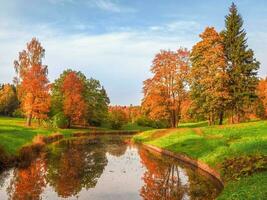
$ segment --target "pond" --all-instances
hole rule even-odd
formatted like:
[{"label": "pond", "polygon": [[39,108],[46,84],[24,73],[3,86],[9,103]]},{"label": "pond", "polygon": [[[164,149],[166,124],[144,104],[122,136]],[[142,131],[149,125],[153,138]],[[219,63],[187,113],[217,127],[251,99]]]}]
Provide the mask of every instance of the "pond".
[{"label": "pond", "polygon": [[47,151],[43,153],[28,166],[21,168],[15,168],[7,170],[0,174],[0,199],[58,199],[77,199],[108,200],[129,200],[144,199],[148,200],[197,199],[214,199],[219,194],[220,189],[214,180],[195,169],[191,168],[168,157],[153,153],[139,146],[128,143],[130,137],[111,135],[113,136],[97,136],[89,138],[83,137],[59,142],[49,146]]}]

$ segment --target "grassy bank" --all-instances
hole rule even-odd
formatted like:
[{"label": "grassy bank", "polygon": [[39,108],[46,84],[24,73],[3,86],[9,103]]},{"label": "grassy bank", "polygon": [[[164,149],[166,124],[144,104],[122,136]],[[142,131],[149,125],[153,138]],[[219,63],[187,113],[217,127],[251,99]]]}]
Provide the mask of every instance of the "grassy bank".
[{"label": "grassy bank", "polygon": [[204,122],[200,123],[183,124],[179,129],[172,129],[146,131],[133,137],[135,141],[152,145],[178,153],[182,153],[195,159],[199,159],[219,171],[226,184],[226,187],[218,199],[264,199],[267,195],[267,171],[267,121],[258,121],[233,125],[215,126],[208,127]]},{"label": "grassy bank", "polygon": [[[68,137],[72,134],[78,132],[78,133],[94,131],[99,131],[103,132],[108,131],[116,132],[116,131],[105,128],[83,129],[79,128],[71,129],[64,129],[50,128],[40,127],[34,122],[32,127],[25,127],[25,119],[18,118],[0,117],[0,147],[9,155],[16,155],[21,147],[26,145],[32,143],[33,138],[37,135],[43,135],[47,136],[55,133],[59,133],[64,135],[64,137]],[[146,127],[141,127],[135,124],[126,124],[121,130],[130,131],[134,130],[141,131],[150,129]]]},{"label": "grassy bank", "polygon": [[72,133],[76,131],[89,131],[85,129],[66,129],[46,128],[38,127],[37,124],[33,123],[33,127],[25,127],[25,119],[17,118],[0,117],[0,147],[4,149],[8,154],[15,155],[21,147],[27,144],[32,142],[33,138],[37,135],[49,135],[53,133],[60,133],[67,137],[68,136]]}]

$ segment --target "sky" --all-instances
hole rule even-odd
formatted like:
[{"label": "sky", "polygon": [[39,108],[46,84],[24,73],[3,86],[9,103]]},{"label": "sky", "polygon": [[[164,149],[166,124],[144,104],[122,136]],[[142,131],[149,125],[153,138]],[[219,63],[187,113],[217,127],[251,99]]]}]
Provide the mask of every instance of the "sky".
[{"label": "sky", "polygon": [[[208,26],[214,26],[218,32],[224,29],[224,18],[232,1],[224,0],[208,0],[204,1],[194,0],[74,0],[0,0],[0,83],[11,83],[15,74],[13,64],[14,60],[18,58],[18,53],[26,48],[26,43],[35,37],[39,40],[46,51],[43,64],[48,65],[50,82],[54,81],[64,70],[69,68],[83,72],[88,78],[92,77],[99,80],[106,89],[112,104],[128,105],[130,104],[139,105],[142,98],[142,85],[144,80],[151,77],[150,68],[154,55],[162,49],[173,50],[183,47],[191,49],[194,44],[200,40],[199,35]],[[267,0],[240,0],[235,2],[244,20],[244,28],[247,33],[249,47],[254,50],[256,59],[262,63],[259,72],[260,77],[267,77]]]}]

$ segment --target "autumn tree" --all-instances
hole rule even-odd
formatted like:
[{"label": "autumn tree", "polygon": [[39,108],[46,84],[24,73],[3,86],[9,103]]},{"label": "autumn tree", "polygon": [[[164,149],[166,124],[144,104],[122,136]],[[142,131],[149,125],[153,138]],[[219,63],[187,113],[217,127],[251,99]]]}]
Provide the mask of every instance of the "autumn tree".
[{"label": "autumn tree", "polygon": [[167,119],[172,127],[176,127],[180,119],[181,111],[181,105],[186,93],[187,78],[189,70],[189,51],[185,49],[181,48],[175,52],[163,50],[155,56],[151,69],[152,74],[153,72],[153,77],[146,80],[143,87],[144,97],[142,103],[142,109],[150,118],[155,119]]},{"label": "autumn tree", "polygon": [[225,52],[227,66],[227,70],[229,77],[229,88],[231,100],[230,104],[230,108],[232,113],[232,122],[239,122],[246,109],[256,97],[255,93],[257,85],[258,80],[257,75],[257,71],[259,67],[259,63],[254,57],[254,51],[248,48],[246,34],[245,30],[243,28],[243,20],[241,16],[238,12],[236,5],[233,3],[228,11],[230,12],[225,18],[225,30],[222,31],[223,41]]},{"label": "autumn tree", "polygon": [[13,175],[8,188],[8,191],[10,191],[9,195],[9,199],[18,200],[33,199],[37,200],[41,200],[42,199],[42,195],[41,195],[45,188],[46,180],[45,181],[46,173],[45,175],[46,168],[46,164],[44,160],[43,155],[41,158],[36,160],[35,162],[31,162],[31,164],[26,168],[19,168],[13,171]]},{"label": "autumn tree", "polygon": [[256,111],[258,116],[262,118],[266,118],[267,116],[267,77],[264,79],[260,79],[259,83],[257,87],[258,102],[257,100],[256,102]]},{"label": "autumn tree", "polygon": [[60,118],[64,118],[63,105],[64,100],[62,88],[63,83],[65,78],[69,73],[74,72],[81,81],[83,85],[83,90],[82,94],[86,104],[86,112],[84,118],[89,125],[99,126],[107,120],[108,114],[108,109],[109,99],[107,95],[106,91],[99,81],[92,78],[88,79],[86,77],[83,73],[75,71],[68,69],[63,72],[58,79],[57,78],[53,84],[52,91],[52,104],[51,111],[50,115],[55,119]]},{"label": "autumn tree", "polygon": [[15,86],[10,84],[4,84],[0,90],[0,112],[1,114],[11,116],[15,110],[16,110],[19,105],[18,98],[17,99],[17,94]]},{"label": "autumn tree", "polygon": [[84,121],[86,115],[87,107],[84,96],[83,95],[84,89],[84,85],[82,81],[77,75],[75,72],[69,72],[64,79],[63,82],[61,89],[63,94],[63,111],[65,115],[68,119],[68,128],[70,128],[72,122],[80,122]]},{"label": "autumn tree", "polygon": [[191,54],[192,69],[191,70],[191,94],[194,105],[197,111],[204,113],[209,120],[210,124],[215,123],[215,119],[219,119],[219,124],[222,124],[224,114],[228,104],[229,100],[229,96],[228,85],[229,77],[227,73],[226,64],[226,60],[224,54],[224,48],[222,38],[216,31],[213,27],[207,27],[204,32],[200,36],[201,40],[193,48]]},{"label": "autumn tree", "polygon": [[109,107],[109,122],[112,129],[121,129],[123,125],[127,123],[129,120],[127,113],[126,106],[113,106]]},{"label": "autumn tree", "polygon": [[49,83],[47,76],[48,72],[47,66],[42,64],[42,60],[45,54],[45,49],[42,47],[40,42],[34,37],[27,45],[26,49],[19,53],[19,58],[14,63],[15,69],[18,75],[15,79],[18,89],[18,93],[19,99],[21,103],[21,108],[27,118],[27,125],[31,126],[32,117],[39,120],[47,118],[47,114],[49,111],[50,106]]}]

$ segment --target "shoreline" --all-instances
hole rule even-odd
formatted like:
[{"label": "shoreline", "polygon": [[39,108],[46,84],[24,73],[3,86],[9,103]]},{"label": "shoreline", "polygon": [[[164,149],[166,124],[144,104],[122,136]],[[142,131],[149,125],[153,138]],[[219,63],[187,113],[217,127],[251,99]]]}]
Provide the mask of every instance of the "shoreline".
[{"label": "shoreline", "polygon": [[220,185],[220,186],[223,190],[225,184],[222,179],[220,173],[205,163],[198,160],[196,160],[185,155],[172,152],[168,150],[163,149],[152,145],[141,143],[137,143],[140,144],[141,144],[145,149],[153,151],[176,159],[184,163],[189,165],[189,166],[197,168],[206,173],[216,180]]}]

